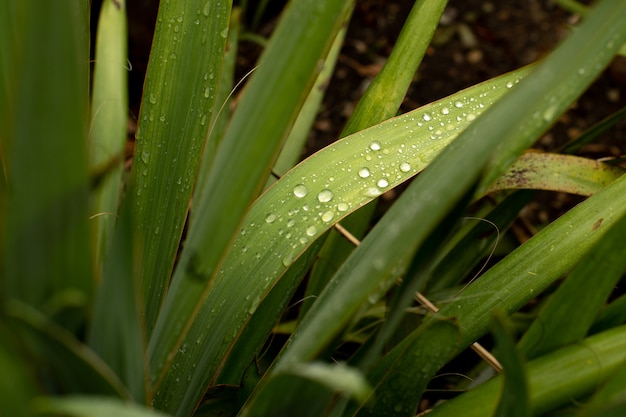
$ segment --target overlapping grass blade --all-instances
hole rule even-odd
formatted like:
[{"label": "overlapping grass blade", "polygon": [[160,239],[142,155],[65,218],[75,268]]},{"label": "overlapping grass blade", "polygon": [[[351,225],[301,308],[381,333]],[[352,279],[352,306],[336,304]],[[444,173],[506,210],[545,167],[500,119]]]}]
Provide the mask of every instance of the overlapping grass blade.
[{"label": "overlapping grass blade", "polygon": [[496,347],[499,353],[498,358],[503,367],[502,382],[502,390],[495,413],[494,412],[493,417],[531,417],[531,412],[529,402],[529,398],[526,373],[522,356],[516,347],[510,331],[509,330],[512,326],[508,318],[500,311],[496,310],[494,313],[494,322],[492,327],[496,342]]},{"label": "overlapping grass blade", "polygon": [[[421,0],[415,2],[390,55],[381,71],[374,79],[358,103],[352,115],[340,135],[343,137],[367,128],[395,116],[403,100],[431,40],[448,0],[427,1]],[[326,284],[329,279],[353,249],[352,244],[346,244],[345,238],[336,233],[330,233],[326,244],[320,253],[321,257],[312,272],[307,290],[307,300],[312,300]],[[356,237],[360,239],[370,223],[375,206],[374,202],[343,220],[342,224]],[[301,316],[308,311],[311,301],[304,301]],[[329,254],[333,261],[329,264],[325,259]]]},{"label": "overlapping grass blade", "polygon": [[[296,332],[276,368],[315,357],[332,337],[342,330],[354,313],[376,288],[383,289],[392,283],[386,281],[396,270],[405,268],[409,258],[445,216],[479,179],[487,162],[488,176],[495,178],[556,119],[577,95],[582,93],[595,76],[609,61],[626,37],[626,31],[620,23],[626,13],[625,3],[602,2],[573,36],[541,65],[532,76],[521,82],[494,107],[477,119],[408,189],[341,268],[311,310]],[[399,362],[387,376],[377,391],[376,401],[367,405],[363,414],[380,415],[402,415],[413,411],[424,387],[445,356],[439,351],[423,359],[428,365],[419,365],[417,370],[413,353],[442,348],[431,344],[427,347],[423,344],[410,351],[411,363]],[[485,308],[493,306],[482,297],[480,306],[468,301],[477,310],[463,309],[462,341],[466,341],[468,336],[477,336],[484,327]],[[514,294],[521,298],[507,303],[499,298],[498,303],[508,309],[517,307],[528,297],[526,285],[519,287],[509,282],[507,294]],[[586,241],[579,247],[587,249],[596,239],[585,237]],[[618,180],[612,188],[614,198],[623,181]],[[571,261],[576,255],[581,253],[579,249],[563,257]],[[401,371],[403,375],[412,374],[411,381],[394,376]],[[562,260],[552,265],[553,270],[564,265]],[[389,409],[390,403],[399,405],[397,412]],[[538,92],[548,100],[537,100]],[[452,343],[448,338],[432,339]],[[518,265],[516,271],[531,267]],[[581,221],[581,229],[586,231],[585,222]],[[533,291],[542,287],[536,282]],[[496,156],[490,157],[495,145]],[[610,213],[605,210],[605,222]]]},{"label": "overlapping grass blade", "polygon": [[[211,341],[200,344],[194,342],[200,338],[204,341],[204,329],[209,323],[220,349],[236,338],[240,328],[285,271],[308,247],[313,241],[331,227],[333,223],[370,201],[384,191],[408,179],[418,172],[485,108],[495,102],[517,80],[528,70],[520,70],[445,99],[342,140],[319,152],[293,169],[258,199],[244,220],[244,224],[220,270],[211,291],[198,314],[199,320],[189,328],[185,344],[190,351],[201,349],[206,352]],[[442,128],[432,133],[427,127],[437,125]],[[233,281],[232,276],[254,278]],[[240,262],[243,255],[248,256],[248,262]],[[223,317],[230,317],[230,323],[224,322]],[[230,300],[227,305],[221,302],[225,299]]]},{"label": "overlapping grass blade", "polygon": [[[580,262],[559,287],[557,291],[548,298],[531,326],[521,339],[519,347],[530,359],[581,339],[587,334],[597,314],[620,279],[626,269],[626,248],[623,244],[623,238],[626,233],[626,217],[623,218],[613,226]],[[602,227],[603,219],[599,218],[592,228]]]},{"label": "overlapping grass blade", "polygon": [[162,303],[166,288],[171,275],[209,125],[221,68],[227,34],[231,1],[219,1],[191,0],[187,1],[164,2],[160,5],[144,89],[136,139],[135,155],[127,192],[133,195],[136,227],[143,240],[142,247],[144,252],[141,257],[143,265],[142,278],[143,293],[146,305],[146,327],[150,334]]},{"label": "overlapping grass blade", "polygon": [[[250,308],[236,300],[246,285],[233,285],[247,275],[239,275],[229,280],[231,288],[227,297],[215,296],[214,276],[221,270],[222,260],[241,224],[242,217],[265,184],[272,165],[317,75],[317,63],[327,52],[347,10],[350,2],[302,0],[290,3],[272,37],[245,91],[218,151],[210,172],[202,200],[198,202],[198,209],[201,213],[188,237],[160,318],[149,346],[153,375],[156,385],[154,402],[157,407],[183,414],[192,410],[218,369],[219,362],[229,346],[229,340],[235,337],[241,325],[234,319],[245,315]],[[212,336],[206,341],[206,330],[202,330],[203,347],[198,340],[198,335],[189,337],[188,328],[192,323],[199,329],[211,328]],[[197,311],[210,288],[211,299],[205,315],[196,318]],[[187,381],[179,382],[180,373],[191,376]]]},{"label": "overlapping grass blade", "polygon": [[108,0],[103,2],[99,18],[95,57],[91,107],[91,123],[88,143],[90,171],[103,177],[95,187],[92,194],[91,215],[92,230],[94,230],[94,266],[95,274],[99,278],[105,253],[108,247],[115,222],[119,198],[126,136],[128,99],[127,94],[127,36],[125,6],[125,1]]},{"label": "overlapping grass blade", "polygon": [[17,301],[10,301],[5,307],[4,315],[6,319],[6,323],[18,337],[22,351],[28,357],[42,370],[40,377],[54,384],[49,389],[59,392],[68,393],[103,395],[113,396],[125,399],[130,399],[130,395],[118,377],[96,354],[75,338],[72,334],[51,321],[47,317],[28,305]]},{"label": "overlapping grass blade", "polygon": [[[2,26],[3,49],[0,148],[2,163],[1,209],[2,251],[2,299],[17,298],[42,308],[53,308],[51,300],[64,291],[77,291],[82,307],[88,304],[92,296],[91,261],[89,248],[88,199],[89,184],[86,143],[88,111],[89,41],[89,3],[73,0],[40,3],[35,1],[3,1],[1,13],[7,24]],[[71,317],[57,318],[71,326],[83,319],[71,313]],[[69,306],[58,306],[57,311],[48,311],[52,316]]]},{"label": "overlapping grass blade", "polygon": [[557,191],[587,196],[591,195],[600,190],[626,172],[622,168],[593,160],[569,155],[535,152],[529,152],[523,154],[512,164],[510,168],[491,185],[487,191],[489,193],[505,189],[528,189]]},{"label": "overlapping grass blade", "polygon": [[231,13],[227,44],[224,55],[221,75],[220,77],[213,109],[211,112],[211,116],[208,134],[204,148],[196,182],[194,186],[194,192],[189,217],[189,227],[193,227],[193,223],[198,213],[197,204],[192,204],[201,200],[214,158],[215,158],[218,146],[224,135],[231,116],[230,104],[234,86],[235,67],[237,55],[240,32],[240,28],[241,10],[235,7]]},{"label": "overlapping grass blade", "polygon": [[158,411],[137,405],[106,397],[73,396],[62,398],[42,398],[38,399],[35,405],[35,409],[40,413],[47,415],[54,415],[68,417],[108,417],[112,416],[121,417],[167,417],[167,415]]},{"label": "overlapping grass blade", "polygon": [[[588,338],[580,343],[574,344],[540,357],[528,363],[526,367],[528,378],[531,409],[534,415],[539,415],[590,393],[626,360],[626,327],[620,326]],[[448,417],[459,416],[476,417],[490,415],[495,409],[501,382],[498,377],[432,410],[429,416],[436,417]]]},{"label": "overlapping grass blade", "polygon": [[626,359],[615,372],[594,394],[590,401],[584,405],[582,409],[575,417],[592,417],[596,416],[609,417],[618,417],[623,416],[626,412],[626,386],[623,381],[626,381]]}]

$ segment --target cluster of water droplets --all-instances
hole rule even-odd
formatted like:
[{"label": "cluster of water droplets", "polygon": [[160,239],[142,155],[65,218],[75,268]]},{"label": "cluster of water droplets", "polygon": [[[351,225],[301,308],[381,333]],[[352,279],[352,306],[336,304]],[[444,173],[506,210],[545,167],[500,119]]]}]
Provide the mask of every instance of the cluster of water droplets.
[{"label": "cluster of water droplets", "polygon": [[305,250],[311,243],[343,217],[410,178],[427,165],[460,131],[477,117],[491,100],[492,90],[484,89],[480,94],[442,101],[429,106],[428,110],[417,110],[338,142],[317,154],[318,160],[304,161],[299,169],[289,174],[263,195],[257,205],[264,210],[253,210],[248,217],[234,245],[230,263],[225,264],[225,274],[229,273],[228,268],[237,268],[237,273],[243,276],[254,276],[262,270],[262,281],[268,285]]}]

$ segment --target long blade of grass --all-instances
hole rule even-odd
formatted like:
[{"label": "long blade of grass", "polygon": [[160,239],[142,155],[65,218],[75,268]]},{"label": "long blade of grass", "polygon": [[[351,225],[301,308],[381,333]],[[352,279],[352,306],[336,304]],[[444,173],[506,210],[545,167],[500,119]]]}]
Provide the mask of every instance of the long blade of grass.
[{"label": "long blade of grass", "polygon": [[52,322],[45,316],[26,304],[16,301],[12,301],[5,306],[3,313],[6,318],[6,322],[18,336],[20,343],[20,348],[27,357],[42,370],[39,377],[53,384],[53,390],[57,392],[115,396],[124,399],[130,399],[130,395],[116,374],[92,351],[80,342],[69,332]]},{"label": "long blade of grass", "polygon": [[166,288],[171,275],[207,133],[221,68],[227,34],[231,1],[192,0],[182,1],[162,2],[159,9],[139,118],[134,161],[127,192],[134,195],[136,229],[142,238],[143,260],[142,284],[145,303],[147,332],[150,334],[162,303]]},{"label": "long blade of grass", "polygon": [[584,405],[581,411],[575,417],[592,417],[596,416],[609,417],[619,417],[626,414],[626,382],[626,359],[621,365],[602,387],[596,391],[590,401]]},{"label": "long blade of grass", "polygon": [[107,0],[103,2],[98,22],[91,107],[91,122],[89,140],[89,168],[91,172],[101,173],[104,177],[93,191],[91,209],[94,244],[94,266],[96,277],[100,275],[104,256],[109,245],[114,224],[119,198],[126,138],[128,100],[127,95],[127,37],[125,1]]},{"label": "long blade of grass", "polygon": [[[602,2],[575,34],[547,59],[532,76],[522,81],[494,107],[481,116],[415,181],[340,269],[310,311],[310,319],[303,321],[275,369],[290,363],[314,358],[327,343],[343,329],[354,313],[374,290],[392,284],[385,280],[393,275],[392,270],[405,268],[409,257],[440,221],[471,188],[478,179],[494,148],[499,144],[511,142],[509,146],[499,145],[511,152],[505,155],[498,151],[500,160],[492,159],[491,177],[499,170],[498,175],[517,157],[523,148],[530,145],[592,80],[609,61],[626,36],[626,31],[620,23],[626,13],[625,3]],[[411,383],[385,380],[384,392],[379,392],[375,403],[368,405],[366,413],[377,415],[410,413],[413,409],[426,381],[418,377],[427,368],[415,369],[415,376]],[[537,91],[549,98],[546,102],[537,99]],[[389,410],[389,403],[399,404],[397,411]],[[403,364],[402,373],[416,366]]]},{"label": "long blade of grass", "polygon": [[[202,200],[198,202],[198,210],[204,214],[198,218],[189,235],[160,318],[149,346],[153,375],[157,387],[154,402],[157,407],[183,414],[192,410],[216,372],[219,362],[228,346],[224,341],[235,336],[238,330],[225,310],[225,299],[217,299],[217,304],[207,310],[200,320],[196,320],[197,311],[209,289],[214,293],[213,282],[229,244],[239,229],[243,214],[265,184],[270,170],[285,138],[317,74],[317,61],[328,51],[335,31],[339,28],[349,2],[309,0],[301,0],[289,4],[249,83],[230,124],[211,169]],[[188,327],[195,321],[196,326],[204,328],[208,326],[214,335],[204,348],[196,343],[197,337],[189,338]],[[228,308],[236,308],[238,316],[249,308],[230,299]],[[184,383],[177,382],[180,372],[193,375]],[[242,287],[230,289],[235,297],[242,294]],[[180,347],[188,352],[184,355],[176,355]],[[228,327],[227,336],[221,332]],[[219,323],[214,322],[219,313]]]},{"label": "long blade of grass", "polygon": [[492,327],[499,354],[498,358],[504,369],[502,375],[502,392],[495,412],[492,417],[531,417],[531,412],[529,402],[529,398],[526,373],[522,356],[516,347],[510,331],[511,324],[508,318],[502,312],[498,310],[494,312],[494,323]]},{"label": "long blade of grass", "polygon": [[[623,244],[623,238],[626,234],[626,217],[624,217],[608,231],[569,275],[555,293],[551,295],[542,307],[537,317],[520,341],[519,347],[530,359],[581,339],[586,335],[596,316],[626,269],[626,248]],[[592,226],[596,228],[601,226],[602,218]]]},{"label": "long blade of grass", "polygon": [[34,407],[37,412],[47,415],[55,415],[67,417],[108,417],[112,416],[121,417],[166,417],[169,415],[151,409],[130,403],[124,402],[114,398],[103,397],[77,396],[68,396],[70,397],[58,398],[46,397],[38,399]]},{"label": "long blade of grass", "polygon": [[512,164],[510,168],[491,185],[487,191],[489,193],[505,189],[528,189],[557,191],[587,196],[591,195],[600,190],[626,172],[622,168],[585,158],[568,155],[536,152],[528,152],[523,154]]},{"label": "long blade of grass", "polygon": [[[528,377],[530,400],[533,415],[540,415],[559,406],[590,393],[626,360],[626,328],[621,326],[588,338],[580,343],[563,348],[529,362],[526,368]],[[501,383],[498,377],[432,410],[428,415],[434,417],[445,417],[460,416],[475,417],[488,415],[495,410],[498,391]]]},{"label": "long blade of grass", "polygon": [[[395,116],[403,100],[431,40],[448,0],[427,1],[421,0],[415,2],[390,55],[381,71],[374,79],[358,103],[352,115],[342,132],[342,137],[362,130]],[[321,258],[312,271],[307,290],[308,300],[312,300],[320,291],[353,249],[352,244],[346,244],[345,239],[337,233],[330,233],[326,244],[321,252]],[[358,238],[362,237],[371,220],[375,206],[373,202],[342,221],[342,224]],[[301,316],[308,311],[311,301],[303,304]],[[328,253],[332,257],[333,263],[324,262]]]},{"label": "long blade of grass", "polygon": [[[398,184],[416,174],[485,108],[494,102],[529,70],[524,69],[478,86],[339,141],[300,164],[264,193],[249,211],[227,257],[221,267],[210,291],[197,312],[196,320],[187,330],[179,346],[184,346],[184,355],[175,355],[172,366],[178,368],[195,365],[189,359],[204,355],[211,358],[222,358],[239,335],[242,328],[281,276],[305,250],[335,222],[372,200],[385,190]],[[170,338],[176,329],[175,324],[184,316],[181,309],[191,309],[190,305],[172,305],[178,309],[172,316]],[[204,283],[186,278],[187,292],[197,291],[191,295],[197,299]],[[439,126],[443,122],[445,127],[431,132],[429,126]],[[206,327],[211,329],[212,337],[206,340]],[[232,277],[254,277],[246,280],[233,280]],[[241,262],[241,256],[246,256],[247,262]],[[165,346],[156,345],[160,350]]]},{"label": "long blade of grass", "polygon": [[7,48],[2,51],[2,122],[0,128],[0,154],[2,158],[2,216],[0,228],[2,235],[2,288],[1,295],[4,299],[17,298],[41,307],[64,290],[76,290],[82,294],[86,307],[92,294],[91,259],[89,250],[88,195],[89,183],[86,152],[89,58],[89,6],[87,2],[72,0],[45,2],[15,0],[2,2],[2,20],[12,20],[2,27],[0,37]]}]

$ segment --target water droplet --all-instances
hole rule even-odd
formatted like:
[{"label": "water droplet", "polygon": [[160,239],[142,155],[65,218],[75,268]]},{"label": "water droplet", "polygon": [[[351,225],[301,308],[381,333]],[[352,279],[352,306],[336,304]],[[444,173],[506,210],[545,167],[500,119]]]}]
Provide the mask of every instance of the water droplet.
[{"label": "water droplet", "polygon": [[370,172],[368,168],[364,167],[365,168],[361,168],[358,173],[359,177],[363,178],[367,178],[370,176]]},{"label": "water droplet", "polygon": [[227,38],[228,32],[228,28],[223,29],[220,33],[221,37],[225,39]]},{"label": "water droplet", "polygon": [[301,198],[305,197],[308,193],[308,189],[303,184],[299,184],[295,186],[293,192],[296,197]]},{"label": "water droplet", "polygon": [[287,227],[292,227],[296,224],[295,220],[292,219],[287,222]]},{"label": "water droplet", "polygon": [[306,244],[308,243],[308,239],[305,237],[301,237],[300,239],[300,243],[302,244]]},{"label": "water droplet", "polygon": [[324,189],[319,193],[317,197],[319,201],[323,203],[331,201],[334,195],[333,195],[332,191],[328,189]]},{"label": "water droplet", "polygon": [[199,25],[200,24],[200,20],[198,19],[197,18],[194,22],[194,24]]},{"label": "water droplet", "polygon": [[389,184],[387,180],[383,178],[383,179],[378,180],[377,185],[377,186],[381,188],[385,188],[385,187],[389,186]]},{"label": "water droplet", "polygon": [[466,116],[466,120],[468,121],[472,121],[477,117],[473,114],[469,114]]},{"label": "water droplet", "polygon": [[155,104],[158,102],[158,98],[153,94],[150,94],[149,99],[150,103]]},{"label": "water droplet", "polygon": [[317,232],[317,228],[315,226],[311,226],[306,229],[306,234],[309,236],[314,236]]},{"label": "water droplet", "polygon": [[177,184],[180,185],[182,182],[182,177],[179,177],[177,180]]},{"label": "water droplet", "polygon": [[381,145],[379,141],[373,141],[370,145],[370,149],[374,151],[377,151],[381,149]]},{"label": "water droplet", "polygon": [[323,214],[321,219],[322,219],[323,222],[328,222],[332,220],[334,216],[334,212],[332,211],[328,211]]},{"label": "water droplet", "polygon": [[555,117],[557,109],[556,106],[551,106],[543,112],[543,119],[546,121],[550,121]]},{"label": "water droplet", "polygon": [[145,168],[142,172],[143,177],[144,176],[147,176],[148,172],[147,168],[146,170]]},{"label": "water droplet", "polygon": [[205,16],[209,16],[210,8],[211,1],[207,1],[204,6],[203,11],[202,11]]},{"label": "water droplet", "polygon": [[404,162],[400,164],[399,168],[401,172],[409,172],[411,168],[410,164],[406,162]]},{"label": "water droplet", "polygon": [[445,107],[441,109],[441,113],[444,115],[450,114],[448,113],[450,112],[449,109],[447,107]]},{"label": "water droplet", "polygon": [[276,215],[272,213],[271,213],[267,215],[265,219],[266,223],[273,223],[276,219]]},{"label": "water droplet", "polygon": [[204,96],[205,98],[209,98],[210,94],[210,88],[208,87],[206,87],[204,91]]},{"label": "water droplet", "polygon": [[508,81],[506,84],[506,88],[512,88],[514,84],[512,81]]},{"label": "water droplet", "polygon": [[363,194],[368,197],[376,197],[383,193],[377,188],[374,187],[370,187],[366,189]]},{"label": "water droplet", "polygon": [[158,235],[160,231],[160,227],[157,226],[154,231],[155,234]]},{"label": "water droplet", "polygon": [[454,107],[461,108],[463,107],[463,103],[460,101],[456,101],[454,105],[456,106]]},{"label": "water droplet", "polygon": [[159,118],[159,119],[161,122],[165,122],[166,118],[166,117],[165,115],[161,115]]},{"label": "water droplet", "polygon": [[337,206],[337,210],[341,212],[343,212],[347,211],[349,207],[348,204],[344,203],[339,203]]},{"label": "water droplet", "polygon": [[293,255],[291,254],[289,254],[283,258],[282,261],[283,265],[286,267],[287,267],[292,264],[293,259]]},{"label": "water droplet", "polygon": [[147,152],[143,151],[141,155],[141,160],[145,163],[147,164],[149,162],[150,154]]},{"label": "water droplet", "polygon": [[432,118],[430,114],[426,113],[423,115],[423,119],[426,121],[430,121]]}]

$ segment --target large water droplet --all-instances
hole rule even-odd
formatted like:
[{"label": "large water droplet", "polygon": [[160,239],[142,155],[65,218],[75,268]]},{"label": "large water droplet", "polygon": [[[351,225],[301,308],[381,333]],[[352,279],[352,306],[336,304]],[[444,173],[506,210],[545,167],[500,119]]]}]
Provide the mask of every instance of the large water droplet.
[{"label": "large water droplet", "polygon": [[441,113],[444,115],[448,115],[450,111],[449,110],[447,107],[445,107],[441,109]]},{"label": "large water droplet", "polygon": [[267,215],[265,219],[266,223],[273,223],[276,219],[276,215],[272,213],[271,213]]},{"label": "large water droplet", "polygon": [[323,222],[329,222],[333,219],[334,215],[334,212],[332,211],[328,211],[324,213],[321,218]]},{"label": "large water droplet", "polygon": [[461,108],[463,107],[463,103],[460,101],[456,101],[454,105],[456,106],[454,107]]},{"label": "large water droplet", "polygon": [[148,152],[144,151],[143,151],[141,155],[141,160],[145,163],[147,164],[149,162],[150,154]]},{"label": "large water droplet", "polygon": [[306,229],[306,234],[309,236],[314,236],[317,232],[317,228],[315,226],[311,226]]},{"label": "large water droplet", "polygon": [[205,98],[209,98],[210,96],[210,88],[208,87],[206,87],[204,91],[204,96]]},{"label": "large water droplet", "polygon": [[203,11],[202,11],[205,16],[209,16],[210,8],[211,1],[207,1],[204,6]]},{"label": "large water droplet", "polygon": [[389,182],[385,179],[384,178],[379,180],[378,179],[377,186],[381,188],[385,188],[385,187],[389,186]]},{"label": "large water droplet", "polygon": [[158,98],[153,94],[150,94],[149,98],[149,102],[153,104],[156,104],[158,102]]},{"label": "large water droplet", "polygon": [[343,212],[347,211],[349,207],[348,204],[344,203],[339,203],[337,206],[337,210],[341,212]]},{"label": "large water droplet", "polygon": [[372,187],[370,187],[365,190],[364,190],[363,194],[368,197],[376,197],[382,194],[382,193],[378,188]]},{"label": "large water droplet", "polygon": [[319,201],[323,203],[331,201],[334,195],[333,195],[332,191],[328,189],[324,189],[319,193],[317,197]]},{"label": "large water droplet", "polygon": [[359,177],[363,178],[367,178],[370,176],[370,172],[368,168],[364,167],[365,168],[361,168],[358,173]]},{"label": "large water droplet", "polygon": [[293,192],[296,197],[301,198],[305,197],[308,193],[308,189],[303,184],[299,184],[295,186]]},{"label": "large water droplet", "polygon": [[423,115],[423,119],[426,121],[430,121],[432,118],[430,114],[426,113]]},{"label": "large water droplet", "polygon": [[404,162],[400,164],[399,168],[401,172],[409,172],[411,168],[410,164],[406,162]]},{"label": "large water droplet", "polygon": [[376,151],[377,151],[381,149],[381,145],[379,141],[373,141],[370,145],[370,149]]}]

